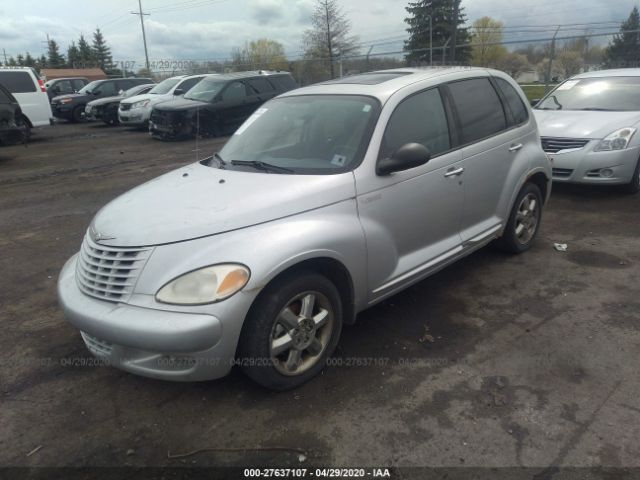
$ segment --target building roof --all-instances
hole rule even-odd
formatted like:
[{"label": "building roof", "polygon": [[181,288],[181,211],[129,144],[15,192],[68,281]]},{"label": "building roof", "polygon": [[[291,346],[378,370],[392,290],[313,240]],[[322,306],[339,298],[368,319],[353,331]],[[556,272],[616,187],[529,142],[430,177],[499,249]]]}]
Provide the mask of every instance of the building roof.
[{"label": "building roof", "polygon": [[102,69],[98,68],[75,69],[67,68],[58,69],[48,68],[40,70],[40,75],[47,78],[45,80],[50,80],[58,78],[79,77],[84,77],[90,80],[106,79],[107,76]]}]

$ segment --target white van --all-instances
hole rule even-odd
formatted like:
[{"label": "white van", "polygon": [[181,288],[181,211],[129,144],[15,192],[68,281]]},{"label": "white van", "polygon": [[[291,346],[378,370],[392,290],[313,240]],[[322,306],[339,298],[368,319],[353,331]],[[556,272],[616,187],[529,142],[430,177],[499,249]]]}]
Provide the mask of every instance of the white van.
[{"label": "white van", "polygon": [[34,69],[30,67],[0,67],[0,83],[11,92],[17,100],[30,127],[38,127],[53,124],[53,116],[44,84]]}]

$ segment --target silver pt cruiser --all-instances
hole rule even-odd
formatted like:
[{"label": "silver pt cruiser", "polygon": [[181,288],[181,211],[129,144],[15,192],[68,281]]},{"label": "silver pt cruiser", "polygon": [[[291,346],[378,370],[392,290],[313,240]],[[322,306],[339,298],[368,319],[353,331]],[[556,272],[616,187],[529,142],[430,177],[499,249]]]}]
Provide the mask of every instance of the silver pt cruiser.
[{"label": "silver pt cruiser", "polygon": [[527,250],[535,239],[551,186],[551,164],[542,150],[535,120],[519,87],[504,73],[485,69],[399,69],[363,74],[291,91],[263,105],[235,133],[219,153],[141,185],[106,205],[93,219],[79,252],[64,265],[58,284],[59,299],[69,321],[79,329],[90,352],[115,366],[140,375],[170,380],[193,381],[222,377],[236,364],[254,381],[273,389],[293,388],[318,374],[337,345],[343,324],[353,324],[356,314],[491,242],[515,254]]}]

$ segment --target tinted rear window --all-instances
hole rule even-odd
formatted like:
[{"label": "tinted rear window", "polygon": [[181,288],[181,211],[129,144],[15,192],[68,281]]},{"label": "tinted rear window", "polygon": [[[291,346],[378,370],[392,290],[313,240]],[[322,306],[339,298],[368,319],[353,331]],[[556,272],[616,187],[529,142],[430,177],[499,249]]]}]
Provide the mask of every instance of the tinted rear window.
[{"label": "tinted rear window", "polygon": [[528,118],[528,110],[520,96],[511,84],[502,78],[496,78],[496,83],[503,94],[506,100],[507,105],[512,115],[514,125],[520,125],[527,122]]},{"label": "tinted rear window", "polygon": [[278,76],[270,77],[270,79],[274,84],[278,86],[280,90],[285,91],[291,90],[297,88],[297,85],[294,79],[289,75]]},{"label": "tinted rear window", "polygon": [[461,123],[463,143],[470,143],[488,137],[506,129],[506,120],[502,104],[497,93],[487,78],[471,79],[452,83],[448,85]]},{"label": "tinted rear window", "polygon": [[0,82],[12,93],[28,93],[37,91],[36,86],[29,73],[22,71],[0,71]]},{"label": "tinted rear window", "polygon": [[254,79],[249,79],[248,82],[249,84],[258,94],[262,93],[266,93],[274,91],[274,87],[267,79],[263,78],[256,78]]}]

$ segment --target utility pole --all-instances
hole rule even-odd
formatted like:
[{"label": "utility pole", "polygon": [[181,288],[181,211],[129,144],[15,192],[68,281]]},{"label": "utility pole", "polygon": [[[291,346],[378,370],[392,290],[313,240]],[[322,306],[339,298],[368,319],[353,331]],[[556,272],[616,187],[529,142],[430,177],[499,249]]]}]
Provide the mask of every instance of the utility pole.
[{"label": "utility pole", "polygon": [[7,65],[8,65],[7,54],[6,55],[6,51],[3,47],[4,64]]},{"label": "utility pole", "polygon": [[548,93],[551,78],[552,70],[552,66],[555,55],[555,46],[556,38],[561,27],[562,26],[558,26],[553,36],[550,51],[550,55],[545,82],[545,89],[544,94]]},{"label": "utility pole", "polygon": [[141,0],[138,0],[139,6],[139,12],[130,12],[135,15],[139,15],[140,17],[144,47],[145,55],[145,65],[148,73],[150,69],[148,53],[146,38],[144,23],[144,16],[148,16],[148,13],[143,13],[141,2]]},{"label": "utility pole", "polygon": [[451,59],[452,65],[455,61],[456,57],[457,37],[457,32],[459,12],[460,0],[454,0],[454,9],[452,23],[452,32]]},{"label": "utility pole", "polygon": [[446,65],[445,64],[445,56],[447,48],[448,45],[451,40],[451,37],[449,37],[445,43],[442,48],[442,66]]},{"label": "utility pole", "polygon": [[327,28],[327,44],[329,56],[330,66],[331,79],[335,78],[333,59],[333,53],[332,38],[329,11],[329,5],[327,1],[322,4],[325,9],[326,22]]}]

